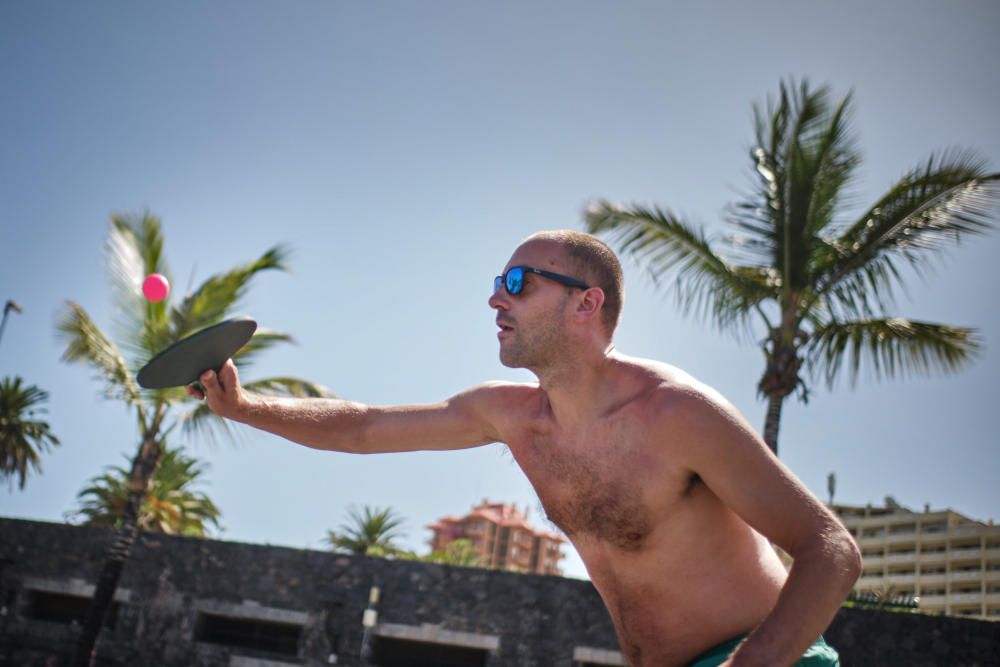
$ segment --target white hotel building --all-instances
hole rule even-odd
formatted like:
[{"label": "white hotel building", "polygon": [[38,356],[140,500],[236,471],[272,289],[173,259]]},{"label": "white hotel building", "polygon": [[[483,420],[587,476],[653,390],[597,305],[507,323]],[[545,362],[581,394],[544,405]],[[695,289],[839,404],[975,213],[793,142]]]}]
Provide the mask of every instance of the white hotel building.
[{"label": "white hotel building", "polygon": [[831,507],[854,537],[861,550],[863,558],[863,573],[854,591],[888,593],[893,597],[907,595],[916,598],[920,611],[1000,621],[1000,526],[973,520],[949,509],[932,511],[927,506],[924,512],[915,512],[887,499],[886,507],[832,505]]}]

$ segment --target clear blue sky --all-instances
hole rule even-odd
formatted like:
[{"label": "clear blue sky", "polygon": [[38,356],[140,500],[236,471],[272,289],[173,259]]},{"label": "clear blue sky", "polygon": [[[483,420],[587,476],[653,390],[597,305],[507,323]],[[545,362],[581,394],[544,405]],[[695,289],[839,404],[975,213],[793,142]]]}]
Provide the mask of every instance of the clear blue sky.
[{"label": "clear blue sky", "polygon": [[[866,157],[849,211],[857,211],[933,151],[954,146],[973,148],[1000,169],[999,5],[995,2],[683,3],[640,2],[296,2],[9,2],[0,3],[0,299],[20,302],[0,345],[0,375],[18,375],[50,392],[48,421],[62,441],[23,491],[0,491],[0,515],[59,521],[88,479],[136,448],[134,420],[121,405],[104,400],[90,370],[62,363],[53,323],[61,303],[73,298],[109,331],[113,321],[102,250],[110,212],[148,210],[162,217],[177,297],[209,275],[255,257],[278,241],[294,247],[293,273],[263,275],[242,309],[265,326],[292,332],[299,343],[265,357],[247,376],[298,375],[325,384],[346,398],[377,404],[435,401],[485,379],[530,379],[499,364],[493,317],[486,303],[493,278],[521,238],[540,228],[582,228],[581,209],[590,197],[659,204],[723,234],[722,209],[749,183],[750,108],[790,75],[830,84],[839,95],[855,90],[855,127]],[[926,282],[915,281],[895,311],[901,315],[980,328],[987,347],[979,362],[961,375],[815,390],[810,405],[787,404],[780,441],[782,459],[823,499],[828,472],[836,472],[841,503],[881,502],[888,493],[906,505],[953,508],[983,521],[1000,515],[996,418],[1000,367],[1000,303],[996,296],[1000,233],[950,251]],[[531,486],[498,445],[464,452],[362,457],[309,451],[265,434],[248,432],[241,446],[186,443],[211,465],[206,489],[223,510],[224,538],[319,548],[325,530],[340,525],[350,504],[393,506],[408,519],[407,546],[423,550],[429,522],[488,498],[538,508]],[[677,313],[671,298],[655,290],[641,269],[626,260],[627,301],[617,343],[622,352],[673,362],[722,391],[755,425],[762,426],[765,406],[754,394],[763,361],[759,350]],[[581,577],[584,569],[572,554],[566,570]]]}]

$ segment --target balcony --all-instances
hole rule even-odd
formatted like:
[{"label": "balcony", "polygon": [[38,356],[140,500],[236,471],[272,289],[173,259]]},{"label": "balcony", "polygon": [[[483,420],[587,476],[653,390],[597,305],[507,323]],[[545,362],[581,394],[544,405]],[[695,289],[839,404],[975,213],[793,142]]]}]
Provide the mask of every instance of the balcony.
[{"label": "balcony", "polygon": [[977,525],[964,526],[952,527],[949,531],[949,536],[954,538],[959,537],[979,536],[983,531],[983,526]]},{"label": "balcony", "polygon": [[954,571],[950,573],[950,579],[954,581],[969,581],[967,580],[977,581],[983,579],[983,572],[980,570],[974,570],[972,571]]},{"label": "balcony", "polygon": [[977,559],[981,558],[983,551],[980,547],[970,548],[952,549],[949,553],[951,560],[964,559]]},{"label": "balcony", "polygon": [[896,554],[891,554],[886,557],[889,563],[904,563],[915,562],[917,557],[915,553],[898,553]]},{"label": "balcony", "polygon": [[918,576],[922,586],[937,585],[944,585],[948,579],[946,573],[922,573]]},{"label": "balcony", "polygon": [[886,543],[891,544],[911,543],[916,544],[917,536],[915,532],[909,533],[900,533],[890,534],[886,536]]},{"label": "balcony", "polygon": [[939,562],[944,563],[947,559],[948,555],[948,551],[922,551],[920,554],[920,558],[921,562]]},{"label": "balcony", "polygon": [[920,533],[919,542],[923,545],[944,545],[947,541],[947,533],[941,532],[934,533]]},{"label": "balcony", "polygon": [[959,593],[951,594],[948,598],[948,602],[953,605],[960,604],[969,604],[974,603],[978,604],[982,602],[983,594],[980,592],[967,592],[965,593]]},{"label": "balcony", "polygon": [[889,575],[886,579],[887,582],[894,585],[913,584],[916,582],[916,576],[913,574],[900,575]]},{"label": "balcony", "polygon": [[863,556],[863,562],[865,567],[869,568],[882,567],[885,562],[885,556],[881,555],[876,556]]}]

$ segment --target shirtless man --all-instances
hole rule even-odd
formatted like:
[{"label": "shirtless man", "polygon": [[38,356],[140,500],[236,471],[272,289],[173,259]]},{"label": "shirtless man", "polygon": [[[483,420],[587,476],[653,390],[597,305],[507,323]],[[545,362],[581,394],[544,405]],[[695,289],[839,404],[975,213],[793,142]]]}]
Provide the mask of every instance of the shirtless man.
[{"label": "shirtless man", "polygon": [[[459,449],[504,442],[535,489],[548,516],[572,540],[612,617],[623,653],[633,667],[692,664],[707,653],[717,656],[697,664],[789,666],[805,656],[816,656],[801,664],[838,665],[834,652],[819,639],[860,573],[861,559],[853,540],[833,515],[776,458],[737,410],[715,391],[675,367],[618,353],[611,343],[623,300],[622,274],[616,255],[595,237],[578,232],[542,232],[518,246],[495,285],[489,304],[496,312],[501,363],[533,371],[538,383],[486,382],[437,404],[379,407],[339,400],[265,397],[242,391],[233,362],[201,376],[210,408],[218,415],[259,428],[312,448],[359,453]],[[788,574],[768,540],[795,558]]]}]

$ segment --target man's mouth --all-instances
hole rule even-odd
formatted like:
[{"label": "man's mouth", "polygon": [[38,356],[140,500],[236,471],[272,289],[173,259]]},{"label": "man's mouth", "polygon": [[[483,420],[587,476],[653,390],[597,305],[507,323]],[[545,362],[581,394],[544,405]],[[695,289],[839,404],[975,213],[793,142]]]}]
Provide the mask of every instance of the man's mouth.
[{"label": "man's mouth", "polygon": [[498,333],[498,336],[501,336],[506,333],[513,331],[513,327],[506,323],[498,320],[496,323],[500,330]]}]

